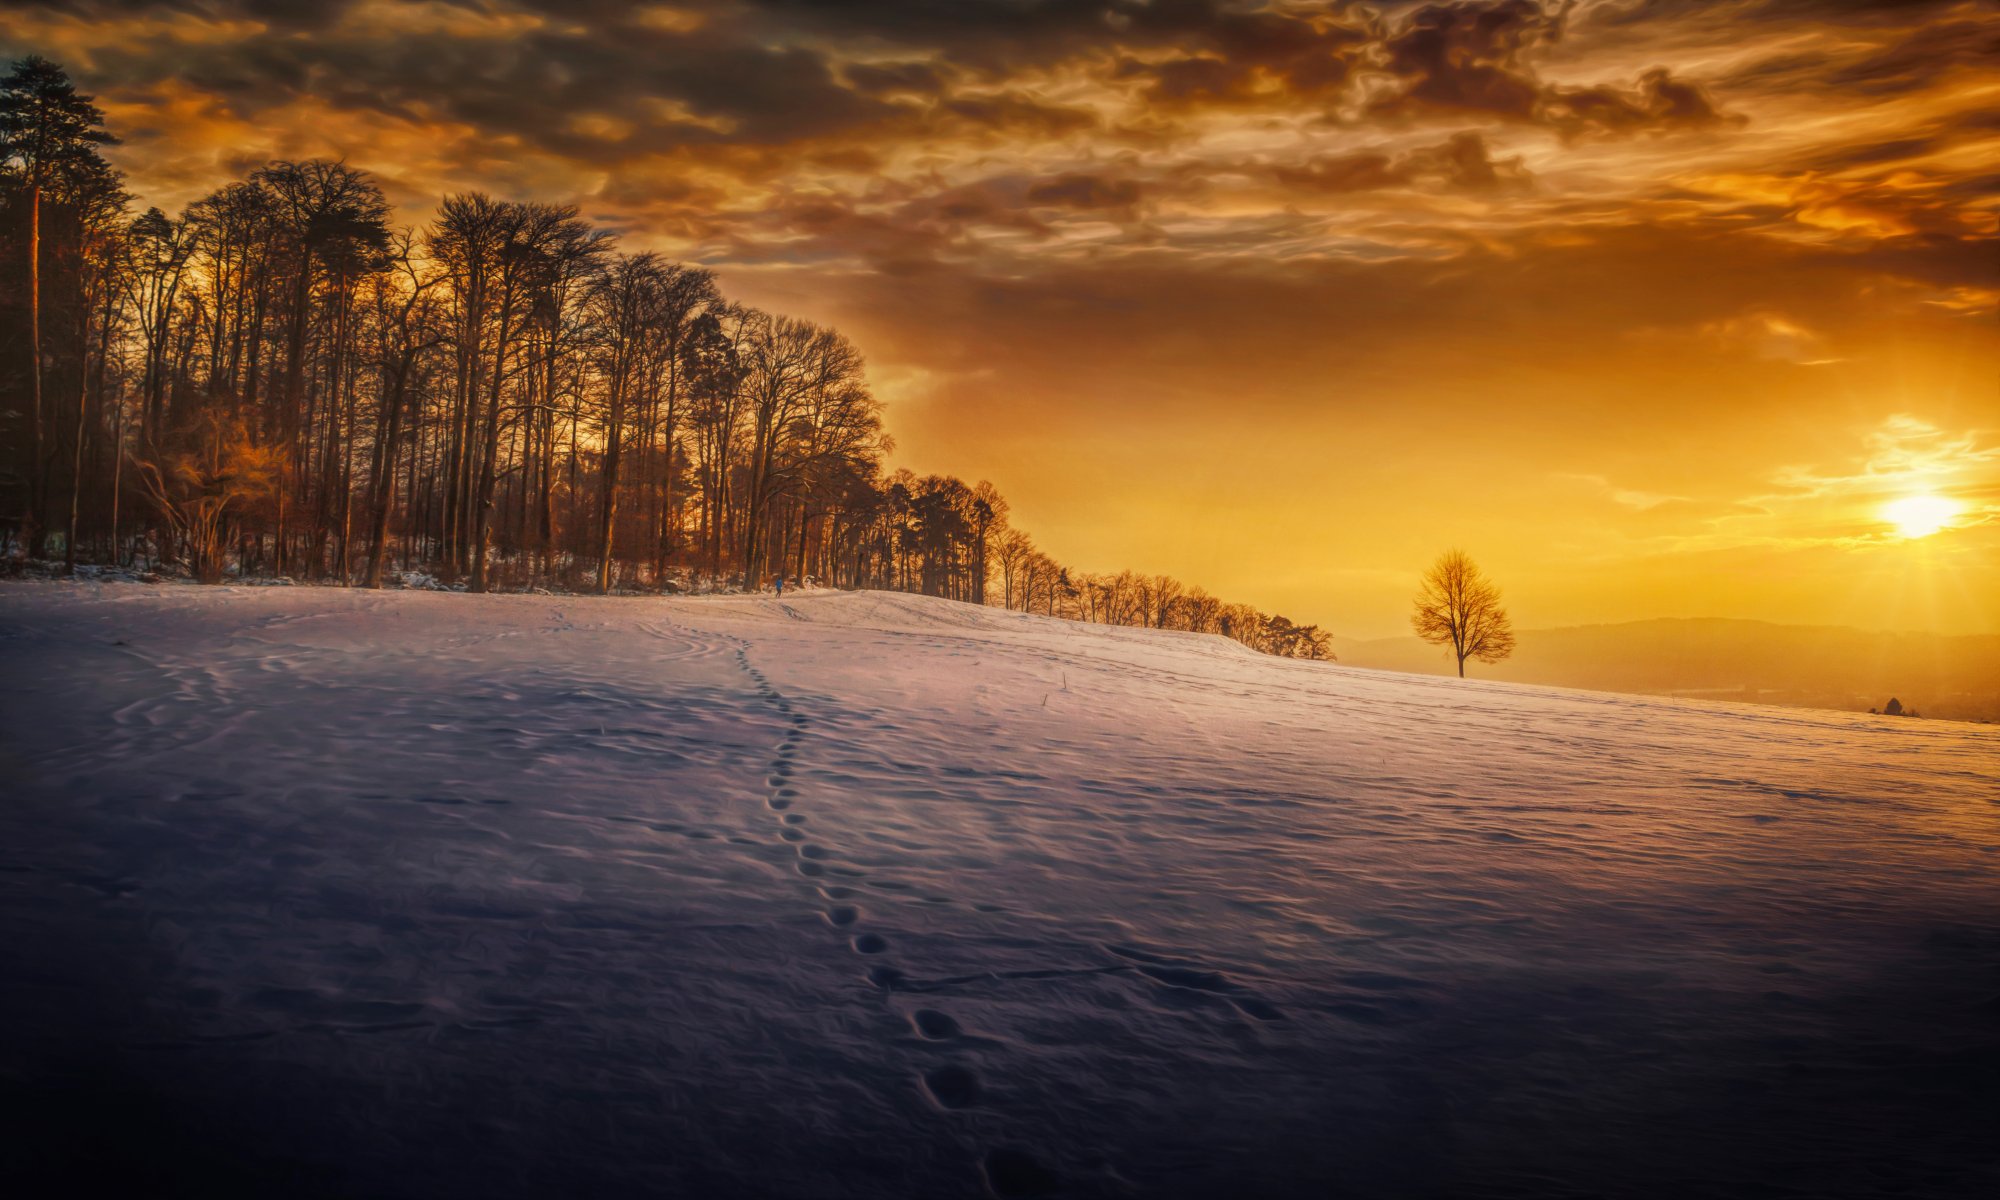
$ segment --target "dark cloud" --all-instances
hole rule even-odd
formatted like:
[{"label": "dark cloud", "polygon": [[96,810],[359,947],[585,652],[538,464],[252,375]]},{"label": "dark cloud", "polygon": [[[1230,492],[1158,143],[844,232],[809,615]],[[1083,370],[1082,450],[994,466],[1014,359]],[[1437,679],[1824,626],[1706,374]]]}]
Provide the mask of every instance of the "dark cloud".
[{"label": "dark cloud", "polygon": [[1374,190],[1399,186],[1407,182],[1396,161],[1390,154],[1378,151],[1326,156],[1291,165],[1281,165],[1272,169],[1273,176],[1282,184],[1300,190],[1323,193],[1342,193]]},{"label": "dark cloud", "polygon": [[[200,37],[160,30],[91,46],[79,73],[128,90],[171,86],[205,94],[251,125],[265,112],[296,101],[418,125],[451,124],[485,132],[523,149],[605,169],[657,157],[744,175],[782,171],[781,150],[808,162],[949,138],[1061,139],[1098,131],[1171,139],[1178,121],[1207,109],[1342,114],[1386,83],[1372,113],[1391,118],[1442,114],[1542,122],[1574,133],[1617,134],[1714,122],[1717,109],[1699,89],[1662,68],[1632,86],[1555,89],[1539,80],[1532,59],[1561,36],[1567,9],[1526,0],[1478,0],[1376,9],[1343,2],[1250,6],[1231,0],[826,0],[706,0],[656,12],[619,3],[528,0],[396,7],[337,1],[207,0],[180,4],[85,0],[80,4],[31,3],[16,10],[117,22],[170,17],[208,30]],[[1060,69],[1067,79],[1097,78],[1101,103],[1089,106],[1024,81],[1024,72]]]},{"label": "dark cloud", "polygon": [[939,102],[939,112],[966,124],[990,130],[1019,132],[1042,136],[1057,136],[1093,128],[1100,123],[1098,116],[1089,110],[1045,102],[1027,94],[1010,91],[1004,92],[952,96]]},{"label": "dark cloud", "polygon": [[1543,118],[1569,135],[1592,133],[1616,135],[1643,131],[1711,127],[1741,121],[1718,110],[1702,88],[1676,78],[1667,68],[1654,68],[1642,74],[1636,87],[1629,90],[1608,86],[1550,89],[1543,99]]},{"label": "dark cloud", "polygon": [[755,210],[716,212],[707,219],[704,242],[731,260],[761,263],[867,261],[873,268],[901,275],[928,263],[971,263],[1011,256],[991,243],[995,234],[1010,239],[1017,262],[1021,248],[1044,244],[1066,220],[1108,221],[1136,228],[1145,191],[1140,181],[1108,172],[1070,172],[1047,176],[1005,173],[931,191],[910,183],[886,185],[869,197],[836,195],[788,196]]},{"label": "dark cloud", "polygon": [[1377,111],[1404,112],[1421,109],[1495,114],[1525,120],[1534,118],[1541,103],[1542,87],[1524,58],[1529,51],[1560,38],[1562,10],[1550,11],[1534,0],[1496,0],[1490,3],[1428,5],[1415,11],[1383,47],[1387,69],[1401,81],[1401,87],[1391,96],[1377,103]]},{"label": "dark cloud", "polygon": [[1141,189],[1137,182],[1098,174],[1071,173],[1035,183],[1026,190],[1028,203],[1085,210],[1106,209],[1130,209],[1140,199]]},{"label": "dark cloud", "polygon": [[10,0],[9,7],[25,10],[44,10],[83,20],[106,21],[176,13],[207,19],[237,19],[254,20],[278,29],[294,31],[322,28],[338,21],[352,5],[352,0],[328,0],[322,4],[309,0]]},{"label": "dark cloud", "polygon": [[1281,165],[1271,169],[1275,180],[1291,188],[1325,194],[1367,191],[1424,184],[1474,192],[1527,184],[1530,176],[1518,158],[1494,160],[1484,137],[1476,131],[1464,131],[1439,144],[1393,155],[1382,151],[1368,151],[1319,158],[1295,165]]},{"label": "dark cloud", "polygon": [[[2000,24],[1965,6],[1908,4],[1909,22],[1889,21],[1886,4],[1832,4],[1842,36],[1820,39],[1805,0],[1742,0],[1704,8],[1682,0],[1577,6],[1557,0],[1432,0],[1426,3],[1244,3],[1238,0],[708,0],[654,10],[619,3],[528,0],[410,5],[219,0],[180,4],[85,0],[10,8],[101,21],[107,35],[82,51],[84,84],[110,94],[182,89],[245,127],[287,107],[353,119],[353,153],[386,121],[413,142],[429,129],[462,140],[426,170],[474,186],[508,187],[513,161],[539,156],[538,179],[569,166],[590,173],[598,201],[655,229],[738,252],[760,230],[800,237],[811,253],[829,253],[836,236],[900,258],[967,252],[969,231],[984,228],[1039,239],[1066,218],[1113,216],[1139,241],[1169,227],[1192,252],[1243,251],[1265,236],[1290,247],[1315,237],[1316,213],[1141,228],[1137,214],[1199,195],[1198,172],[1218,158],[1236,162],[1263,197],[1288,189],[1324,196],[1396,189],[1490,193],[1529,181],[1521,157],[1494,158],[1486,128],[1510,123],[1509,143],[1541,156],[1578,143],[1685,130],[1735,131],[1732,96],[1846,87],[1861,95],[1923,86],[1924,70],[1971,62],[1993,49]],[[1674,203],[1761,229],[1808,226],[1881,236],[1978,236],[1979,190],[1942,174],[1727,195],[1695,188]],[[1620,54],[1596,61],[1579,30],[1690,32],[1709,11],[1780,33],[1792,56],[1715,81],[1646,62],[1643,37],[1628,37]],[[1927,131],[1884,130],[1850,149],[1824,138],[1774,173],[1884,169],[1951,145],[1962,116]],[[1288,122],[1308,131],[1294,152],[1205,150],[1206,122]],[[128,130],[133,147],[171,155],[180,118],[164,110]],[[768,220],[730,203],[730,182],[767,190]],[[1041,160],[994,178],[982,157],[1010,153]],[[1104,169],[1106,147],[1151,157]],[[914,236],[899,238],[876,221],[904,221]],[[161,26],[163,14],[199,29]]]},{"label": "dark cloud", "polygon": [[1579,15],[1579,25],[1632,26],[1658,25],[1693,18],[1733,25],[1768,25],[1796,27],[1802,23],[1856,25],[1904,25],[1965,4],[1965,0],[1622,0],[1592,6]]},{"label": "dark cloud", "polygon": [[952,74],[941,64],[922,61],[903,61],[880,63],[851,63],[844,66],[841,73],[848,86],[870,95],[894,93],[925,97],[937,96],[947,89]]},{"label": "dark cloud", "polygon": [[1942,16],[1936,20],[1861,30],[1855,37],[1772,55],[1733,72],[1724,82],[1726,86],[1866,97],[1886,97],[1928,89],[1951,69],[2000,62],[2000,11],[1989,9],[1981,16]]},{"label": "dark cloud", "polygon": [[1437,181],[1448,187],[1476,191],[1489,190],[1526,183],[1529,177],[1519,158],[1495,160],[1482,136],[1476,132],[1460,132],[1442,144],[1411,152],[1400,160],[1400,169],[1406,178],[1418,181]]},{"label": "dark cloud", "polygon": [[[902,120],[909,110],[843,85],[829,54],[813,47],[763,46],[707,30],[620,29],[614,34],[545,29],[487,37],[449,31],[381,31],[337,25],[305,40],[278,28],[226,41],[113,44],[95,55],[90,72],[125,84],[167,80],[216,96],[246,112],[305,96],[344,110],[375,112],[406,119],[459,121],[592,162],[694,144],[781,145]],[[591,113],[621,119],[632,126],[632,135],[609,146],[602,137],[579,137],[571,131],[577,118]],[[677,101],[688,119],[664,119],[652,104]]]},{"label": "dark cloud", "polygon": [[1170,57],[1126,57],[1118,64],[1118,77],[1145,80],[1144,97],[1151,103],[1178,106],[1225,104],[1276,105],[1325,100],[1337,96],[1347,87],[1376,33],[1370,19],[1325,8],[1287,12],[1215,10],[1202,22],[1188,21]]},{"label": "dark cloud", "polygon": [[1536,53],[1562,40],[1572,6],[1551,7],[1534,0],[1492,0],[1480,3],[1436,4],[1417,9],[1383,44],[1384,64],[1397,80],[1395,88],[1372,104],[1376,113],[1393,116],[1423,113],[1468,114],[1549,125],[1569,136],[1615,135],[1724,125],[1739,120],[1720,111],[1704,89],[1661,66],[1647,69],[1630,88],[1609,83],[1579,87],[1545,83],[1533,64]]}]

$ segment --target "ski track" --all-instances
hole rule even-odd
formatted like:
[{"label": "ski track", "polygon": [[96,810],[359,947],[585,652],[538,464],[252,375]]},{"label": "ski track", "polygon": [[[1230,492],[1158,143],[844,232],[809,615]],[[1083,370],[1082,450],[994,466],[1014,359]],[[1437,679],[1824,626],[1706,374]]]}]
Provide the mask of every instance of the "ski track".
[{"label": "ski track", "polygon": [[[161,1102],[161,1155],[221,1128],[266,1150],[206,1161],[208,1192],[420,1195],[663,1194],[810,1196],[1597,1195],[1982,1195],[2000,1178],[1990,1139],[2000,1058],[2000,753],[1988,728],[1400,676],[1264,658],[1220,638],[1077,625],[881,592],[655,600],[113,585],[0,585],[0,652],[10,663],[0,764],[22,784],[0,821],[0,914],[16,930],[2,1020],[23,1035],[0,1080],[58,1078],[66,1046]],[[53,1123],[64,1095],[19,1091]]]}]

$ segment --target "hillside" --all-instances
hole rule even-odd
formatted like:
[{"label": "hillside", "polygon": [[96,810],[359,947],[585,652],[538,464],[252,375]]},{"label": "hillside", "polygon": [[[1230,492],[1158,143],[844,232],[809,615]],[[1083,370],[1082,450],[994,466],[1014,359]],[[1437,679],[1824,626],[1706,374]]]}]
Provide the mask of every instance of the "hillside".
[{"label": "hillside", "polygon": [[1,584],[0,867],[1,1082],[15,1145],[9,1173],[58,1179],[63,1194],[506,1196],[1855,1196],[1992,1194],[2000,989],[1999,735],[1986,727],[1404,676],[1260,656],[1218,638],[1077,625],[899,594],[601,599],[300,589]]},{"label": "hillside", "polygon": [[[1521,631],[1515,655],[1499,664],[1469,664],[1469,671],[1481,678],[1586,689],[1747,701],[1864,712],[1896,697],[1932,718],[2000,722],[2000,636],[1946,636],[1718,619],[1663,619],[1622,623]],[[1445,653],[1410,636],[1371,640],[1335,639],[1334,650],[1346,665],[1423,674],[1450,674],[1454,668]]]}]

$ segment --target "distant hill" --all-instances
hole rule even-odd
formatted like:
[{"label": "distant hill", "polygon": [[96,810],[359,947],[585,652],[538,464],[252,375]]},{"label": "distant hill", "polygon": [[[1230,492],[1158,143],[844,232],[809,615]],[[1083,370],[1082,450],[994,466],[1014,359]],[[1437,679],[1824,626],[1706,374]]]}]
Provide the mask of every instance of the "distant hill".
[{"label": "distant hill", "polygon": [[[1731,619],[1658,619],[1643,621],[1521,631],[1514,657],[1496,665],[1469,664],[1468,673],[1483,678],[1610,691],[1708,698],[1863,711],[1883,706],[1892,696],[1929,718],[2000,721],[2000,635],[1958,636],[1872,632],[1846,627],[1801,626]],[[1450,656],[1411,637],[1372,640],[1334,639],[1334,650],[1345,665],[1426,674],[1453,674]]]}]

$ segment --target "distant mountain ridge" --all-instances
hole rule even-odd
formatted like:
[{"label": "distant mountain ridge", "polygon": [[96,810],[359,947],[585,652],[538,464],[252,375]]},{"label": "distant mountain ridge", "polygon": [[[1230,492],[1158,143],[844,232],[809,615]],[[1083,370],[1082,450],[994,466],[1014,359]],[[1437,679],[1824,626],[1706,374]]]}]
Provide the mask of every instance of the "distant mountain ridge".
[{"label": "distant mountain ridge", "polygon": [[[2000,635],[1946,635],[1874,632],[1839,626],[1808,626],[1725,618],[1662,618],[1641,621],[1523,630],[1513,657],[1496,665],[1468,664],[1468,674],[1482,678],[1609,691],[1674,695],[1862,711],[1883,706],[1892,697],[1927,717],[2000,722]],[[1369,640],[1334,638],[1333,647],[1344,665],[1424,674],[1452,674],[1450,658],[1441,651],[1411,636]]]}]

